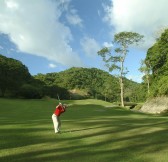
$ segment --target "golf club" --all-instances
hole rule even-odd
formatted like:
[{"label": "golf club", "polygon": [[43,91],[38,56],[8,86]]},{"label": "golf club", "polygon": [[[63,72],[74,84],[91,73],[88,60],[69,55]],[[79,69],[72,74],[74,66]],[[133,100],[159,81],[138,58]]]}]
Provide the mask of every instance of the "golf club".
[{"label": "golf club", "polygon": [[58,94],[57,93],[57,97],[58,99],[60,105],[61,103],[60,98]]}]

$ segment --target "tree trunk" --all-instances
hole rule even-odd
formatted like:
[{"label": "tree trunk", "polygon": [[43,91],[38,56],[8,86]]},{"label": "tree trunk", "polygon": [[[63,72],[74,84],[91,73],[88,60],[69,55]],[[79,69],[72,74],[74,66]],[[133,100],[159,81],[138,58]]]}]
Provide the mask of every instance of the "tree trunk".
[{"label": "tree trunk", "polygon": [[149,75],[148,73],[144,74],[146,75],[147,86],[148,94],[148,96],[150,92],[149,88],[150,88]]},{"label": "tree trunk", "polygon": [[148,96],[150,92],[149,88],[150,88],[149,78],[147,79],[148,89]]},{"label": "tree trunk", "polygon": [[121,102],[121,106],[124,107],[124,89],[123,82],[123,78],[121,76],[120,81],[120,85],[121,93],[120,91]]},{"label": "tree trunk", "polygon": [[120,80],[120,84],[121,94],[120,92],[121,100],[121,106],[124,107],[124,90],[123,77],[123,73],[124,69],[123,65],[124,61],[124,57],[121,61],[121,67]]}]

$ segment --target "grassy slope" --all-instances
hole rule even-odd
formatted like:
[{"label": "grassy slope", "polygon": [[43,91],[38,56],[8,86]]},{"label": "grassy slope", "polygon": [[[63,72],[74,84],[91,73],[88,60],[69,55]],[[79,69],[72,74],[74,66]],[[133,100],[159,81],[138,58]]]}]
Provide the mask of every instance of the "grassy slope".
[{"label": "grassy slope", "polygon": [[135,113],[119,108],[108,108],[111,104],[100,101],[92,100],[68,101],[66,102],[72,104],[67,111],[62,117],[62,134],[54,134],[53,126],[51,116],[55,108],[56,102],[55,100],[18,100],[0,99],[0,161],[6,162],[7,161],[12,162],[16,161],[27,162],[36,161],[73,162],[142,162],[164,162],[168,161],[168,135],[167,130],[168,124],[168,120],[166,116],[155,116]]}]

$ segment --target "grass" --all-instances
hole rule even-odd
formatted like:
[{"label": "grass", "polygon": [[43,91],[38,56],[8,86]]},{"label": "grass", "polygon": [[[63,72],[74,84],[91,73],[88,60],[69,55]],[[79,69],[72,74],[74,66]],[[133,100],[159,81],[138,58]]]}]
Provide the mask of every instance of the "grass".
[{"label": "grass", "polygon": [[138,113],[112,106],[112,104],[97,100],[65,101],[67,103],[71,105],[65,114],[63,114],[61,118],[62,122],[62,133],[58,134],[54,134],[53,125],[51,117],[57,103],[56,100],[32,100],[0,99],[0,161],[5,162],[36,162],[40,161],[49,162],[124,162],[168,162],[168,121],[167,116],[157,116]]}]

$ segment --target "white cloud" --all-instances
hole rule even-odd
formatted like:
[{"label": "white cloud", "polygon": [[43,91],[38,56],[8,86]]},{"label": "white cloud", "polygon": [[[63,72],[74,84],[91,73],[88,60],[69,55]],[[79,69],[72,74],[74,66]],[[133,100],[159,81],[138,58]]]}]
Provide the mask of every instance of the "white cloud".
[{"label": "white cloud", "polygon": [[82,27],[83,25],[82,24],[82,20],[77,13],[77,10],[73,9],[70,9],[70,11],[66,16],[67,19],[70,24],[75,25]]},{"label": "white cloud", "polygon": [[155,32],[159,30],[159,29],[163,27],[168,26],[167,11],[168,5],[168,1],[166,0],[154,0],[156,1],[150,0],[111,0],[111,5],[105,7],[106,14],[105,19],[108,23],[114,27],[116,32],[126,31],[130,31],[137,32],[144,35],[145,37],[145,47],[148,48],[154,43],[155,39]]},{"label": "white cloud", "polygon": [[55,64],[51,63],[49,64],[49,68],[53,68],[57,67]]},{"label": "white cloud", "polygon": [[48,59],[67,66],[78,66],[82,64],[80,59],[77,53],[71,49],[70,43],[73,39],[71,32],[69,27],[60,22],[60,18],[65,10],[65,6],[68,6],[70,0],[59,0],[55,1],[51,0],[30,0],[26,1],[22,0],[1,0],[0,3],[0,23],[1,21],[0,30],[1,33],[8,34],[12,42],[16,44],[19,50],[19,51],[35,55],[44,57]]},{"label": "white cloud", "polygon": [[113,44],[110,42],[104,42],[103,45],[105,47],[113,47]]},{"label": "white cloud", "polygon": [[98,51],[100,50],[100,46],[99,46],[98,42],[95,42],[97,41],[93,38],[87,37],[83,37],[85,38],[81,39],[80,43],[82,47],[83,50],[87,56],[91,57],[96,56]]},{"label": "white cloud", "polygon": [[15,9],[16,8],[17,9],[18,8],[18,4],[13,1],[6,1],[6,5],[8,9],[9,8]]}]

